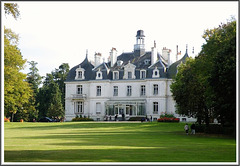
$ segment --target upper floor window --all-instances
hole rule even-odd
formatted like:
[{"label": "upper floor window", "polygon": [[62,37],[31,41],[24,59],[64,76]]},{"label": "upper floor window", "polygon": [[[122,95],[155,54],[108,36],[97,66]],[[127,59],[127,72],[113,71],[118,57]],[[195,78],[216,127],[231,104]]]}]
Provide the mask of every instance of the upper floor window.
[{"label": "upper floor window", "polygon": [[80,67],[76,69],[76,74],[75,79],[78,80],[85,79],[84,74],[85,69],[81,68],[80,64],[79,66]]},{"label": "upper floor window", "polygon": [[132,79],[132,72],[128,72],[128,79]]},{"label": "upper floor window", "polygon": [[100,67],[99,69],[96,73],[96,79],[102,79],[102,72],[100,71]]},{"label": "upper floor window", "polygon": [[118,96],[118,86],[114,86],[113,89],[113,96]]},{"label": "upper floor window", "polygon": [[77,94],[82,94],[82,89],[83,91],[82,85],[77,85]]},{"label": "upper floor window", "polygon": [[155,69],[153,71],[152,78],[159,78],[160,76],[159,71],[156,66]]},{"label": "upper floor window", "polygon": [[132,94],[132,87],[131,86],[127,86],[127,96],[131,96]]},{"label": "upper floor window", "polygon": [[113,79],[119,79],[119,72],[118,71],[114,71],[113,74]]},{"label": "upper floor window", "polygon": [[135,79],[136,78],[135,74],[135,70],[136,66],[135,65],[130,63],[130,60],[129,63],[124,66],[124,72],[123,79]]},{"label": "upper floor window", "polygon": [[153,86],[153,95],[158,95],[158,86],[159,85],[155,84]]},{"label": "upper floor window", "polygon": [[142,79],[146,78],[146,70],[140,70],[140,78]]},{"label": "upper floor window", "polygon": [[145,96],[145,91],[146,93],[145,86],[145,85],[141,85],[141,96]]},{"label": "upper floor window", "polygon": [[100,96],[101,96],[101,86],[97,86],[97,94],[95,95]]},{"label": "upper floor window", "polygon": [[78,71],[78,78],[82,79],[82,71]]}]

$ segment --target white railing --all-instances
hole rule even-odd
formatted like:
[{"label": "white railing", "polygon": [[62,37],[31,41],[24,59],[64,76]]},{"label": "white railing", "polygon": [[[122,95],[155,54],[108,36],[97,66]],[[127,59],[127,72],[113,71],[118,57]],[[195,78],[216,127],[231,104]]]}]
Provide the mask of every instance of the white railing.
[{"label": "white railing", "polygon": [[75,99],[85,99],[87,97],[86,94],[72,94],[72,98]]}]

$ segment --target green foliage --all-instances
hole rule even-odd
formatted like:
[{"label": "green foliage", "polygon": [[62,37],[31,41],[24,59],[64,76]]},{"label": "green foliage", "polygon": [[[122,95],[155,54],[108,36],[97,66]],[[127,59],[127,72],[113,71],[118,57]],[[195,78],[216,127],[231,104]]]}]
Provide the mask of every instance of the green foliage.
[{"label": "green foliage", "polygon": [[162,113],[160,116],[160,118],[165,118],[163,117],[170,118],[175,118],[174,114]]},{"label": "green foliage", "polygon": [[40,85],[42,81],[41,81],[43,77],[38,74],[38,70],[39,71],[37,67],[36,66],[38,63],[34,61],[29,61],[31,62],[28,62],[31,67],[29,68],[30,72],[27,75],[27,80],[28,82],[31,86],[34,91],[35,97],[36,95],[37,94],[39,89],[39,85]]},{"label": "green foliage", "polygon": [[39,112],[39,116],[42,117],[46,116],[51,117],[63,117],[64,115],[64,111],[61,100],[61,92],[60,92],[58,84],[54,82],[53,77],[51,74],[47,74],[47,76],[43,84],[43,85],[42,89],[41,87],[37,96],[37,102],[39,103],[38,108]]},{"label": "green foliage", "polygon": [[203,47],[200,56],[206,56],[211,63],[211,69],[207,72],[211,73],[208,80],[212,94],[210,97],[211,102],[211,106],[214,107],[214,114],[223,125],[229,123],[234,126],[236,125],[236,21],[237,20],[233,19],[225,24],[218,25],[220,26],[211,30],[206,30],[203,36],[207,43],[202,46]]},{"label": "green foliage", "polygon": [[65,108],[65,86],[64,81],[65,81],[70,68],[68,64],[69,63],[64,63],[60,65],[59,68],[60,69],[54,69],[56,70],[52,72],[52,75],[54,80],[59,86],[60,91],[62,95],[61,94],[61,99],[63,107]]},{"label": "green foliage", "polygon": [[189,116],[197,117],[199,123],[205,122],[208,127],[210,119],[217,118],[222,125],[227,125],[236,126],[236,20],[232,19],[229,23],[219,25],[219,27],[210,30],[206,30],[203,36],[207,43],[202,46],[202,50],[199,55],[199,56],[194,59],[189,58],[185,64],[179,65],[177,74],[171,86],[171,91],[176,102],[178,113]]},{"label": "green foliage", "polygon": [[18,10],[18,6],[19,7],[17,3],[4,3],[4,6],[5,14],[11,14],[16,20],[20,15],[20,11]]},{"label": "green foliage", "polygon": [[76,117],[71,120],[73,121],[95,121],[93,119],[85,117]]},{"label": "green foliage", "polygon": [[[26,61],[26,60],[22,59],[22,56],[20,51],[18,47],[17,48],[18,35],[17,35],[9,29],[4,28],[4,33],[4,115],[11,117],[11,121],[13,121],[14,117],[15,114],[19,114],[18,116],[19,118],[23,118],[23,114],[20,113],[24,112],[28,112],[30,105],[28,100],[32,97],[33,93],[29,85],[25,80],[26,80],[26,75],[19,71],[23,69],[24,69],[24,65]],[[27,119],[29,115],[26,115],[25,119]],[[13,42],[10,41],[15,41]]]}]

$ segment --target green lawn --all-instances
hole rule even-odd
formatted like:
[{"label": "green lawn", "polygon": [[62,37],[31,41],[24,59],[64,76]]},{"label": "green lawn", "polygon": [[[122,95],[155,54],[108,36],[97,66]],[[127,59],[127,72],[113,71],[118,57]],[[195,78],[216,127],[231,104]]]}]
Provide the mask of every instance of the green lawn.
[{"label": "green lawn", "polygon": [[220,136],[208,136],[200,134],[186,136],[183,129],[184,123],[146,123],[112,123],[90,122],[75,122],[53,123],[14,123],[4,123],[4,158],[5,162],[236,162],[236,139]]}]

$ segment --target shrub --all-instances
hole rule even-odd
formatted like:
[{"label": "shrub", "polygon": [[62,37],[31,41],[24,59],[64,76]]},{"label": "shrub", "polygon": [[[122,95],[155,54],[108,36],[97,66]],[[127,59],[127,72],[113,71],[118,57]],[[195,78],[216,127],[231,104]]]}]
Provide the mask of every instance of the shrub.
[{"label": "shrub", "polygon": [[164,118],[160,118],[159,117],[158,122],[178,122],[181,120],[178,118],[173,117],[175,118],[162,117]]},{"label": "shrub", "polygon": [[4,120],[4,122],[10,122],[10,120],[9,119],[5,117]]},{"label": "shrub", "polygon": [[144,122],[145,121],[145,117],[134,117],[130,117],[128,121],[141,121],[142,118],[144,118]]},{"label": "shrub", "polygon": [[76,117],[71,120],[73,121],[95,121],[93,119],[85,117],[85,118],[80,117]]},{"label": "shrub", "polygon": [[162,113],[160,116],[160,118],[166,118],[164,117],[169,118],[174,118],[176,117],[172,114]]}]

